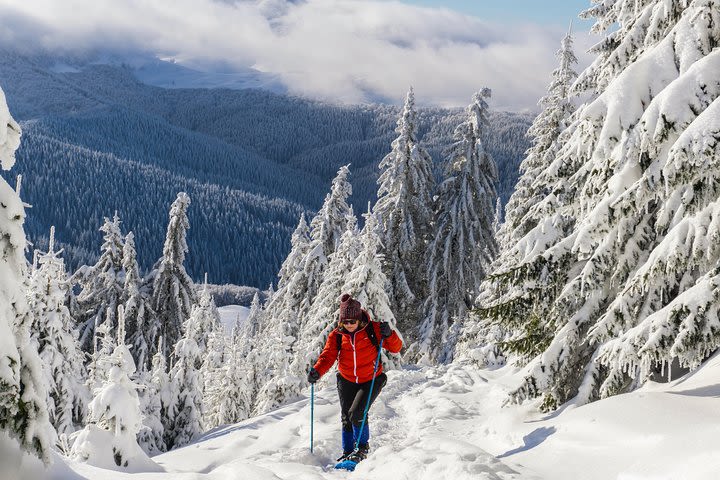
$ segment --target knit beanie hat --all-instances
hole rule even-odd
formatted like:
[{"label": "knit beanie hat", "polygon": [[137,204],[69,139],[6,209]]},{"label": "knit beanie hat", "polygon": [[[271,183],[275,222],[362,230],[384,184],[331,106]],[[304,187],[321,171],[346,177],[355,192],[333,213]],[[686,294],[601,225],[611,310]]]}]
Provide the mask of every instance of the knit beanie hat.
[{"label": "knit beanie hat", "polygon": [[350,294],[345,293],[341,296],[340,301],[340,311],[339,318],[341,322],[347,319],[354,319],[361,320],[362,318],[361,303],[351,297]]}]

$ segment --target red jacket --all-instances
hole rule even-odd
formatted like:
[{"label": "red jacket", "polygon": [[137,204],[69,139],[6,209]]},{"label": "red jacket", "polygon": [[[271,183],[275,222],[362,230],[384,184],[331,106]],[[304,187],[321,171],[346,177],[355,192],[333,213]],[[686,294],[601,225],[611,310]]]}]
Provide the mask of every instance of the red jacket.
[{"label": "red jacket", "polygon": [[[374,367],[377,356],[377,349],[368,336],[366,329],[374,328],[376,338],[381,341],[380,326],[378,322],[370,321],[366,326],[351,333],[340,327],[333,330],[329,335],[325,345],[314,367],[321,376],[328,372],[338,358],[338,371],[346,380],[357,383],[363,383],[372,380]],[[402,347],[402,341],[394,330],[391,336],[385,339],[383,343],[383,348],[392,353],[398,353]],[[338,352],[337,337],[338,332],[342,335],[341,348]],[[382,365],[378,366],[377,376],[382,373]]]}]

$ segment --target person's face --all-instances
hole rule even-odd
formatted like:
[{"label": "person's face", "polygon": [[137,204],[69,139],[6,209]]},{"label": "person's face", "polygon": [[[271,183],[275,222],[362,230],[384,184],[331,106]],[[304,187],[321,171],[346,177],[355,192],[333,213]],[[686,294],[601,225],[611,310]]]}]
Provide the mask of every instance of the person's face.
[{"label": "person's face", "polygon": [[343,323],[345,329],[351,333],[355,331],[358,327],[359,322],[358,320],[348,319],[350,320],[345,320]]}]

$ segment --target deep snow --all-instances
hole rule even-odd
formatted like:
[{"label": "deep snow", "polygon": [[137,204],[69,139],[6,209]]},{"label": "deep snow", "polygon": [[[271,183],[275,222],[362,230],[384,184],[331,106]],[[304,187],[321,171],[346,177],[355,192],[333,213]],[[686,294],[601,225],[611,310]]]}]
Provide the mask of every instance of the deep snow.
[{"label": "deep snow", "polygon": [[302,479],[306,480],[339,478],[411,480],[452,479],[644,480],[713,479],[720,469],[720,356],[716,355],[699,370],[668,384],[649,384],[635,392],[579,407],[568,405],[549,416],[536,412],[537,403],[503,406],[509,389],[521,379],[521,372],[511,367],[492,371],[476,369],[464,363],[443,367],[412,367],[388,373],[389,383],[370,412],[372,455],[352,473],[330,469],[340,451],[339,412],[334,385],[328,384],[316,394],[314,454],[309,453],[310,399],[306,398],[267,414],[208,432],[194,444],[153,458],[166,472],[129,475],[100,469],[58,458],[49,473],[52,480],[103,479],[172,480],[209,479]]}]

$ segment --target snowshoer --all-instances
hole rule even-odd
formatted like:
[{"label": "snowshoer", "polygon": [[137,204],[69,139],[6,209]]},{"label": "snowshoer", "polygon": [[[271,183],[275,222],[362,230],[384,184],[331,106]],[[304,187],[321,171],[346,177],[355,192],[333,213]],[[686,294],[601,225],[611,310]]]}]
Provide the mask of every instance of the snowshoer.
[{"label": "snowshoer", "polygon": [[[361,432],[365,410],[375,367],[375,362],[378,357],[379,338],[383,338],[383,348],[392,353],[398,353],[402,347],[402,340],[387,322],[376,322],[371,320],[367,311],[363,309],[358,301],[346,293],[341,296],[338,327],[331,332],[317,361],[308,373],[308,382],[315,383],[338,361],[337,385],[341,409],[343,455],[339,460],[350,460],[357,463],[368,455],[369,447],[369,429],[367,418]],[[370,400],[371,406],[388,380],[380,364],[377,370]]]}]

